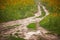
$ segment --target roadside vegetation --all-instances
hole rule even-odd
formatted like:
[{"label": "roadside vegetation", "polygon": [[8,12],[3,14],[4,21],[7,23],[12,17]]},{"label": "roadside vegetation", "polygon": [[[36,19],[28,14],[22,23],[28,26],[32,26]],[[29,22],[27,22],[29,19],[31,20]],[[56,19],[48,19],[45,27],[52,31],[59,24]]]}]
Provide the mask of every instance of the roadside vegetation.
[{"label": "roadside vegetation", "polygon": [[60,13],[60,5],[59,7],[60,3],[59,0],[40,0],[41,4],[43,4],[46,8],[46,10],[47,8],[49,12],[52,13]]},{"label": "roadside vegetation", "polygon": [[60,8],[59,4],[60,6],[59,0],[41,0],[41,4],[43,4],[49,12],[51,14],[49,15],[43,19],[40,23],[40,25],[53,33],[55,33],[59,35],[60,35],[60,20],[59,22],[60,18]]},{"label": "roadside vegetation", "polygon": [[[60,16],[54,14],[50,14],[52,15],[49,15],[40,22],[40,26],[44,27],[45,28],[53,33],[59,34],[60,36],[60,19],[59,18]],[[53,17],[53,15],[54,15],[54,16]]]},{"label": "roadside vegetation", "polygon": [[43,6],[40,6],[41,10],[41,15],[38,17],[44,17],[46,13],[45,12],[43,8],[41,7]]},{"label": "roadside vegetation", "polygon": [[25,39],[18,37],[16,37],[12,35],[9,35],[5,36],[1,36],[4,38],[0,38],[2,40],[25,40]]},{"label": "roadside vegetation", "polygon": [[5,22],[15,20],[21,19],[29,17],[34,16],[34,13],[37,12],[37,6],[34,0],[0,0],[0,22]]},{"label": "roadside vegetation", "polygon": [[27,28],[31,29],[32,30],[36,30],[36,23],[32,23],[28,25],[27,24]]}]

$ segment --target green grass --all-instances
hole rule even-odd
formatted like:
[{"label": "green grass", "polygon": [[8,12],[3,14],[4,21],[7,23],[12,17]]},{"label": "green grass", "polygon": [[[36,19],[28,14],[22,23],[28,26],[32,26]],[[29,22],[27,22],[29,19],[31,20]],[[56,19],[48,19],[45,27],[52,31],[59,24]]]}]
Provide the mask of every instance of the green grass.
[{"label": "green grass", "polygon": [[[59,3],[59,0],[55,0],[55,1],[52,0],[52,1],[51,0],[40,0],[41,4],[43,4],[50,13],[60,13],[60,8],[59,8],[60,6],[59,6],[60,5]],[[57,2],[58,1],[58,2]],[[55,2],[56,2],[56,3]],[[55,4],[54,3],[55,3]]]},{"label": "green grass", "polygon": [[38,17],[42,17],[45,16],[46,13],[45,12],[43,8],[41,7],[43,6],[40,6],[41,10],[41,16]]},{"label": "green grass", "polygon": [[36,29],[36,23],[32,23],[28,25],[27,28],[34,30]]},{"label": "green grass", "polygon": [[24,39],[19,37],[11,36],[7,36],[7,39],[10,40],[26,40]]},{"label": "green grass", "polygon": [[49,15],[47,17],[43,19],[40,23],[40,27],[41,26],[48,30],[52,32],[60,35],[60,16],[56,16],[52,15],[53,16]]},{"label": "green grass", "polygon": [[[6,0],[4,1],[4,0],[1,0],[0,5],[2,6],[0,7],[0,22],[14,21],[13,20],[24,19],[24,18],[31,17],[31,16],[34,16],[34,13],[37,12],[37,6],[36,3],[33,1],[32,4],[31,3],[26,3],[33,0],[26,0],[25,5],[22,0],[19,2],[19,0],[17,0],[18,2],[16,4],[14,4],[14,0],[12,1],[13,3],[11,3],[8,0],[6,1]],[[7,2],[8,1],[8,3]],[[22,1],[22,2],[21,1]],[[10,4],[9,4],[10,3]]]},{"label": "green grass", "polygon": [[[4,13],[3,10],[2,11],[0,11],[0,22],[7,22],[7,21],[18,20],[18,19],[23,19],[23,18],[31,17],[31,16],[34,16],[34,12],[36,12],[35,10],[36,10],[36,6],[35,7],[33,6],[31,7],[31,6],[26,6],[26,7],[24,7],[24,8],[22,7],[23,9],[19,9],[19,7],[18,6],[15,8],[14,7],[10,7],[4,10]],[[33,7],[34,7],[34,8]],[[32,10],[31,10],[32,9]]]},{"label": "green grass", "polygon": [[43,6],[40,6],[41,10],[41,15],[38,17],[36,18],[39,18],[44,17],[46,13],[45,12],[43,8],[41,7]]},{"label": "green grass", "polygon": [[60,36],[60,20],[59,22],[60,18],[59,19],[60,16],[60,11],[59,6],[60,8],[59,4],[60,5],[59,3],[57,3],[58,0],[53,1],[55,0],[50,1],[52,0],[40,0],[41,4],[45,6],[48,11],[49,11],[50,15],[49,15],[43,19],[40,23],[41,26],[50,31],[53,33],[59,34]]}]

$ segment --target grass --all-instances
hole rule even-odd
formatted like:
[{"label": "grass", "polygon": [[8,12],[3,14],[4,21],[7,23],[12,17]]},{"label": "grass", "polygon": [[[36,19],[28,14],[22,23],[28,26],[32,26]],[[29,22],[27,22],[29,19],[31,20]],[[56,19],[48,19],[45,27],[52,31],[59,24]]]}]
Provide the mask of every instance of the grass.
[{"label": "grass", "polygon": [[60,13],[60,9],[59,6],[60,8],[59,4],[60,6],[59,0],[40,0],[40,1],[46,8],[46,10],[47,8],[50,13]]},{"label": "grass", "polygon": [[44,15],[46,14],[43,8],[42,7],[41,5],[41,13],[42,13],[40,17],[46,16]]},{"label": "grass", "polygon": [[36,29],[36,23],[32,23],[28,25],[27,28],[34,30]]},{"label": "grass", "polygon": [[37,12],[37,6],[34,0],[11,0],[13,1],[7,0],[8,1],[4,0],[0,0],[0,22],[4,22],[11,21],[15,20],[22,19],[29,17],[34,16],[34,13]]},{"label": "grass", "polygon": [[42,17],[45,16],[46,13],[45,12],[43,8],[41,7],[43,6],[40,6],[41,10],[41,15],[38,17]]},{"label": "grass", "polygon": [[40,22],[40,26],[41,26],[50,31],[53,33],[55,33],[59,35],[60,35],[60,20],[59,16],[60,18],[59,14],[55,15],[56,14],[51,15],[53,14],[49,15]]},{"label": "grass", "polygon": [[6,38],[9,40],[26,40],[24,39],[19,37],[11,36],[11,35]]},{"label": "grass", "polygon": [[49,15],[43,19],[40,23],[41,26],[50,31],[53,33],[57,33],[56,34],[60,35],[60,20],[59,22],[60,18],[59,19],[60,15],[60,11],[59,6],[60,8],[59,4],[60,6],[59,0],[40,0],[41,4],[45,6],[48,11],[49,11],[50,15]]}]

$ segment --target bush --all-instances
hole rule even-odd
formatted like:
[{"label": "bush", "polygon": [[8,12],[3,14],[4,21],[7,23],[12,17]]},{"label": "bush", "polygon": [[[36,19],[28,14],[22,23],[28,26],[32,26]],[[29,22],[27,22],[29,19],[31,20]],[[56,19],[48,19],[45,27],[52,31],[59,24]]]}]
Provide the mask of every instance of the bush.
[{"label": "bush", "polygon": [[36,23],[32,23],[28,25],[27,28],[35,30],[36,28]]}]

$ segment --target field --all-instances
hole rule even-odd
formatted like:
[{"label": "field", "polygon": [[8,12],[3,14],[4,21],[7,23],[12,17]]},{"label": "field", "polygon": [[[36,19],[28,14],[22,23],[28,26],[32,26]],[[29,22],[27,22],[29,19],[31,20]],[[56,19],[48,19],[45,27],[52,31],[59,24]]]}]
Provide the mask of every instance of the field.
[{"label": "field", "polygon": [[59,35],[60,35],[60,20],[59,22],[60,18],[60,8],[59,4],[60,6],[59,0],[42,0],[41,2],[46,8],[50,13],[50,15],[49,15],[40,22],[40,25],[53,33],[55,33]]},{"label": "field", "polygon": [[60,36],[60,5],[59,0],[36,0],[38,1],[34,0],[0,0],[0,34],[1,32],[0,36],[0,40],[46,40],[44,39],[49,40],[58,40]]},{"label": "field", "polygon": [[59,10],[60,12],[60,5],[59,0],[41,0],[40,2],[47,8],[50,13],[60,13]]},{"label": "field", "polygon": [[34,16],[34,13],[37,12],[37,6],[34,0],[11,0],[13,1],[9,0],[0,0],[0,22],[4,22],[16,20],[25,18],[29,17]]}]

